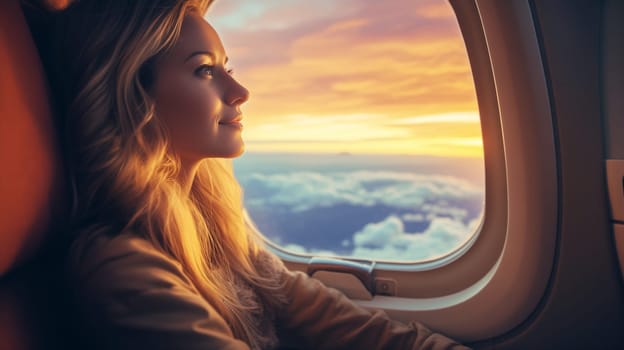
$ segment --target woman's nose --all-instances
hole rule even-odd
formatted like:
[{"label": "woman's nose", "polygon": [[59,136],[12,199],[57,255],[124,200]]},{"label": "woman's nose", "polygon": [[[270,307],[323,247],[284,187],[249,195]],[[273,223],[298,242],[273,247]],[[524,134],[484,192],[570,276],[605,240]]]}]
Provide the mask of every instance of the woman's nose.
[{"label": "woman's nose", "polygon": [[232,79],[232,83],[226,94],[225,98],[225,102],[229,105],[233,106],[242,104],[248,100],[250,96],[249,91],[239,83],[236,80]]}]

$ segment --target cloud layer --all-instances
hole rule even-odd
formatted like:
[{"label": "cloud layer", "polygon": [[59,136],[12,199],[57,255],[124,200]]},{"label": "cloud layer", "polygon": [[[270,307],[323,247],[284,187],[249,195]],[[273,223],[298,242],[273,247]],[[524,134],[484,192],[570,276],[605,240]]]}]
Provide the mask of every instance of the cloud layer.
[{"label": "cloud layer", "polygon": [[353,235],[352,241],[344,241],[342,245],[346,247],[352,246],[353,248],[350,254],[340,254],[328,249],[310,249],[299,244],[289,243],[281,247],[296,254],[311,254],[319,256],[345,256],[382,261],[394,261],[405,262],[420,261],[440,257],[449,253],[460,246],[468,237],[476,231],[481,222],[481,216],[466,224],[450,218],[433,218],[428,228],[421,232],[406,232],[403,221],[399,217],[391,215],[381,222],[369,223]]},{"label": "cloud layer", "polygon": [[461,214],[461,209],[452,210],[447,207],[449,201],[465,199],[482,199],[483,189],[464,180],[449,176],[439,175],[423,175],[407,173],[374,171],[355,171],[353,172],[340,172],[323,174],[314,172],[298,172],[268,175],[257,173],[241,177],[242,184],[247,188],[253,188],[259,195],[252,194],[246,198],[247,205],[254,206],[277,205],[286,207],[295,212],[305,211],[317,207],[327,207],[343,204],[366,206],[383,205],[405,209],[419,209],[438,214],[452,212],[453,217]]},{"label": "cloud layer", "polygon": [[361,231],[354,234],[353,239],[355,247],[351,256],[385,260],[406,261],[417,261],[437,257],[448,253],[453,249],[457,247],[471,234],[476,230],[481,221],[480,217],[466,224],[452,218],[433,218],[428,228],[421,232],[406,232],[402,220],[396,216],[389,216],[383,222],[367,224]]},{"label": "cloud layer", "polygon": [[[273,208],[282,215],[296,215],[300,218],[305,218],[306,212],[323,208],[330,210],[346,205],[357,207],[394,208],[395,213],[379,221],[366,223],[367,217],[344,217],[345,220],[363,220],[361,228],[339,243],[332,241],[336,245],[334,249],[323,249],[306,247],[284,237],[283,247],[294,252],[321,255],[348,255],[361,258],[385,260],[413,261],[431,258],[445,254],[457,247],[475,231],[481,220],[480,209],[474,206],[483,203],[483,188],[454,177],[441,175],[422,175],[385,171],[353,171],[321,174],[314,172],[296,172],[267,175],[255,173],[242,177],[241,181],[247,191],[246,204],[250,209],[259,208],[266,210]],[[408,231],[405,226],[415,224],[423,229]],[[312,226],[311,232],[317,233]]]}]

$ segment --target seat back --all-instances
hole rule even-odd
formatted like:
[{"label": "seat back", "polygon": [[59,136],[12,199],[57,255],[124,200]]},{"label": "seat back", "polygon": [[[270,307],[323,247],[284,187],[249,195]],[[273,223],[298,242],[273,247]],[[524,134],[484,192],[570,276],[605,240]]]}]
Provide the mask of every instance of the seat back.
[{"label": "seat back", "polygon": [[0,5],[0,268],[0,348],[9,350],[45,348],[41,336],[45,333],[55,333],[46,325],[53,317],[54,294],[48,284],[59,280],[50,264],[42,262],[42,247],[51,241],[52,232],[59,230],[58,222],[62,222],[65,207],[62,166],[56,141],[50,101],[43,66],[20,4],[18,0],[1,0]]}]

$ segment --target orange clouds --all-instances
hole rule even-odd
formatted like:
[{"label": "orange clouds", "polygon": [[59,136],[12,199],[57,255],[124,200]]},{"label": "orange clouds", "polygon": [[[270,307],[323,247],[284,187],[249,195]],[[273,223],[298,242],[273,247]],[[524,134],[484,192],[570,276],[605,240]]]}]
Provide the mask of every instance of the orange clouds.
[{"label": "orange clouds", "polygon": [[252,99],[243,107],[247,116],[245,134],[249,151],[278,151],[429,154],[435,155],[482,156],[480,130],[473,84],[465,48],[449,5],[441,0],[430,0],[417,3],[405,0],[384,1],[382,7],[377,1],[345,1],[345,15],[341,17],[339,11],[332,12],[324,19],[315,12],[315,21],[305,21],[305,13],[299,13],[300,22],[289,19],[287,28],[262,23],[262,16],[257,17],[254,26],[264,29],[253,32],[228,27],[226,22],[220,30],[218,20],[215,26],[222,34],[226,48],[235,66],[237,78],[251,91]]}]

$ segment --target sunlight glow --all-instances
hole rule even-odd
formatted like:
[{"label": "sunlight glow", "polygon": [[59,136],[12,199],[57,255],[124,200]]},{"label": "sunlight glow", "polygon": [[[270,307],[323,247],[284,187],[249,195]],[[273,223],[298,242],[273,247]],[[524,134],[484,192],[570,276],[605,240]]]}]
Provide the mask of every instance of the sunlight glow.
[{"label": "sunlight glow", "polygon": [[385,2],[362,0],[328,1],[291,0],[287,3],[277,0],[250,3],[244,0],[216,1],[207,18],[221,35],[236,72],[236,78],[251,91],[251,99],[245,105],[244,135],[248,151],[271,152],[301,152],[418,154],[465,157],[483,157],[482,141],[473,82],[465,47],[450,5],[442,0],[393,0],[391,5]]}]

